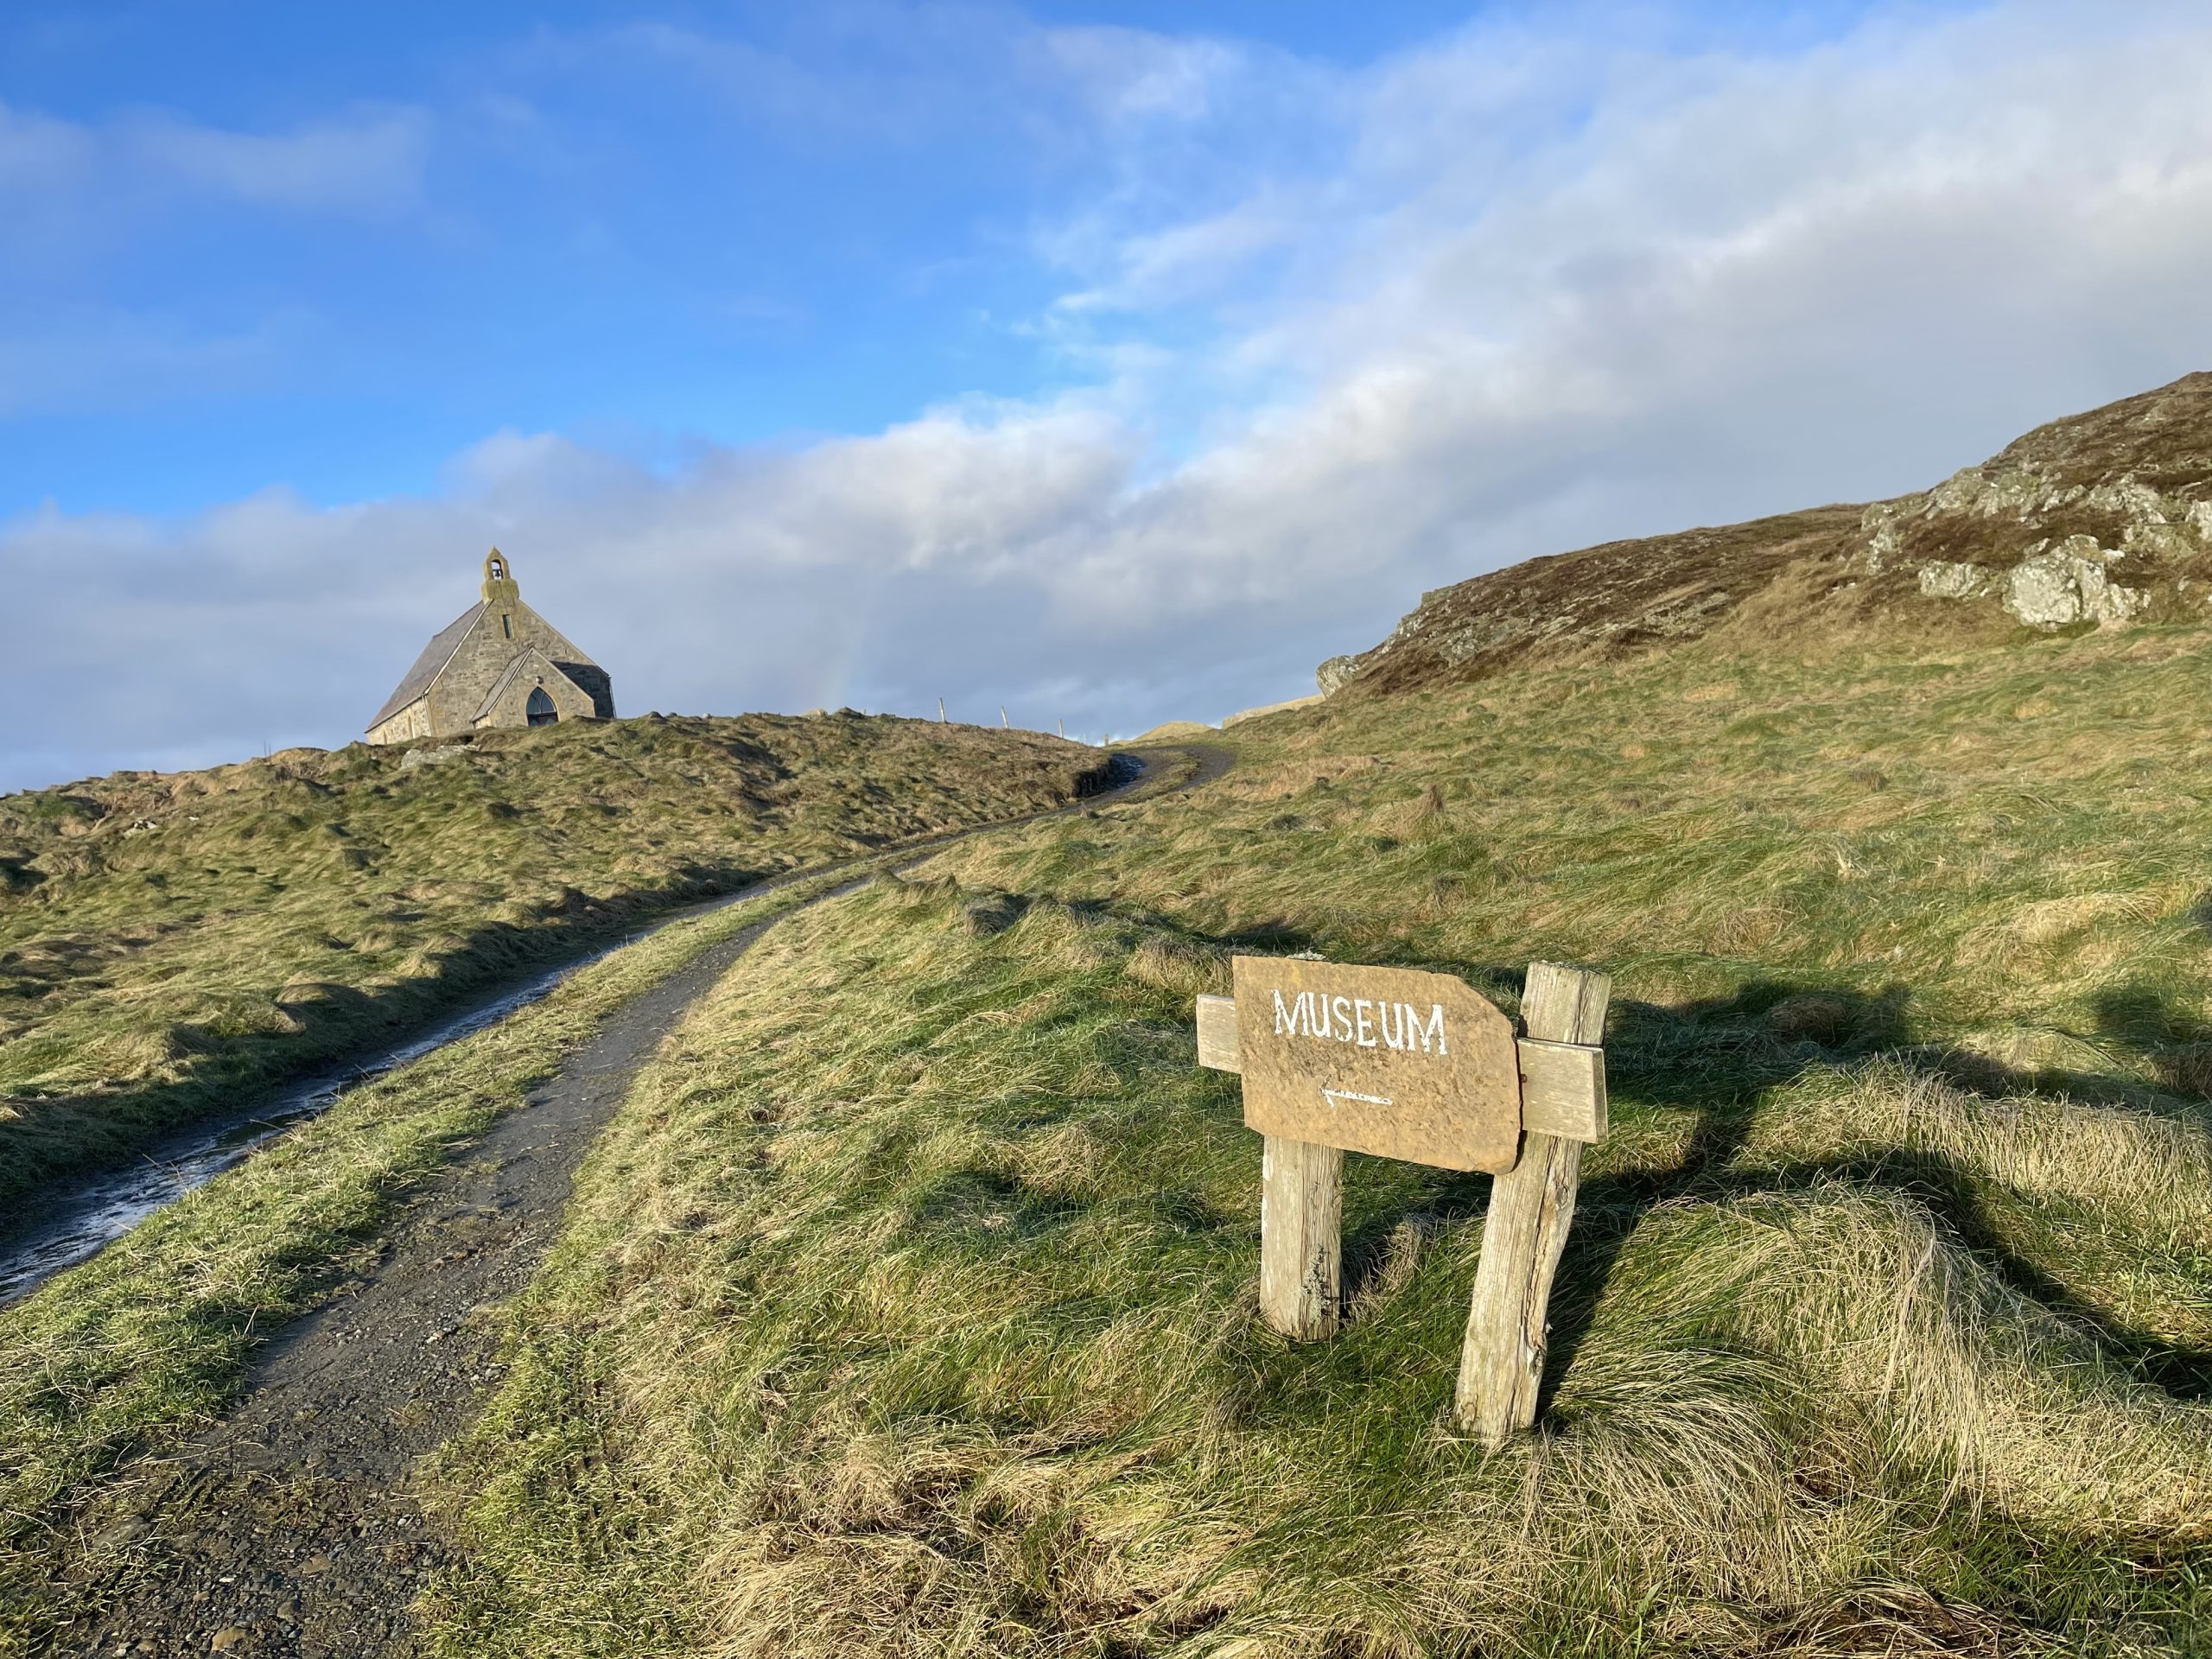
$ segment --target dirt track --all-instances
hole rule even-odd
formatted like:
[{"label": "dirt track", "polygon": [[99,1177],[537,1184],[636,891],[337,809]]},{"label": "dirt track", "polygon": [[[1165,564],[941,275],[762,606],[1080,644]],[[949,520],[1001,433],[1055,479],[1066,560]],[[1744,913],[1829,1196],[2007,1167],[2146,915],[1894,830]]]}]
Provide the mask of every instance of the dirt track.
[{"label": "dirt track", "polygon": [[[99,1579],[76,1587],[96,1615],[66,1630],[51,1651],[83,1654],[402,1655],[416,1651],[410,1604],[447,1548],[410,1496],[413,1464],[466,1426],[497,1376],[493,1344],[481,1317],[525,1283],[556,1234],[577,1161],[620,1103],[633,1076],[692,1003],[727,971],[772,922],[741,931],[625,1006],[524,1108],[505,1116],[385,1236],[377,1264],[329,1306],[291,1325],[260,1355],[242,1401],[223,1422],[106,1499],[86,1522],[100,1536]],[[1210,783],[1228,769],[1228,752],[1191,746],[1198,767],[1179,788]]]}]

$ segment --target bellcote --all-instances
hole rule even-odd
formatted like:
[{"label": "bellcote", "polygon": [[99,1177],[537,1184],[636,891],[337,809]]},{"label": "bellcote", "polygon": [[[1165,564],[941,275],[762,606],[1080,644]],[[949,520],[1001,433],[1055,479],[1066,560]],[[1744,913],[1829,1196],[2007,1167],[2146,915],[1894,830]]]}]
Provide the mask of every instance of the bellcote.
[{"label": "bellcote", "polygon": [[518,585],[512,576],[510,564],[505,556],[494,546],[486,557],[481,592],[484,599],[499,611],[511,611],[519,601]]}]

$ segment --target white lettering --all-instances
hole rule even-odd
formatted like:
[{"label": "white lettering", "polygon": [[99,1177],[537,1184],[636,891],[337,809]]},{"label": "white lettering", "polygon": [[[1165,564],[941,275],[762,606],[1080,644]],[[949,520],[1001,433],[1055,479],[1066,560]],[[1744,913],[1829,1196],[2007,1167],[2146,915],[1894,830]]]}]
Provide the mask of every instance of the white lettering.
[{"label": "white lettering", "polygon": [[1273,1034],[1315,1038],[1367,1048],[1386,1047],[1401,1052],[1414,1051],[1449,1057],[1444,1005],[1432,1003],[1426,1014],[1407,1002],[1338,995],[1308,990],[1298,992],[1287,999],[1281,989],[1273,991]]}]

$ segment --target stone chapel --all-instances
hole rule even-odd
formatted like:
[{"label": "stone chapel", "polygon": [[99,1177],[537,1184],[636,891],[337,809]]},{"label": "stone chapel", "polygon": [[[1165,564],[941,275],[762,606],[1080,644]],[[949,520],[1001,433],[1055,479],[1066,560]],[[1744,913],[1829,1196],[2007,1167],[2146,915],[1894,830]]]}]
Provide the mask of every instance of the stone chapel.
[{"label": "stone chapel", "polygon": [[509,560],[495,547],[485,560],[481,601],[435,636],[369,725],[367,741],[380,745],[492,728],[535,727],[567,720],[614,717],[610,681],[607,673],[521,601]]}]

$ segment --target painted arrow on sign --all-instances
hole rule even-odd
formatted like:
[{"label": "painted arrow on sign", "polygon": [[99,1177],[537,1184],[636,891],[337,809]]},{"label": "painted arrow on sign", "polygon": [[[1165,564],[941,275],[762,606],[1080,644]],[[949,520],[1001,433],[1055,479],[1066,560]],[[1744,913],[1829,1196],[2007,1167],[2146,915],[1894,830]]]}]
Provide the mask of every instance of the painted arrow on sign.
[{"label": "painted arrow on sign", "polygon": [[1320,1090],[1332,1107],[1339,1105],[1345,1101],[1353,1101],[1377,1106],[1388,1106],[1394,1103],[1390,1098],[1325,1087]]}]

